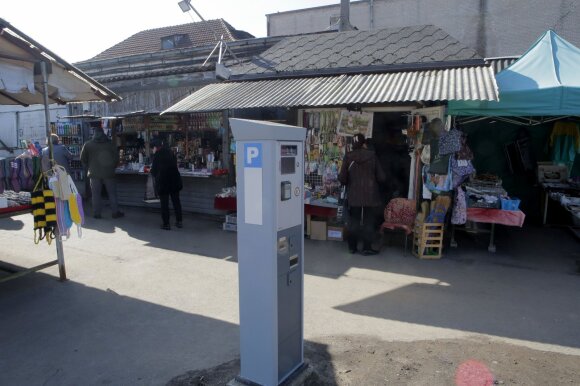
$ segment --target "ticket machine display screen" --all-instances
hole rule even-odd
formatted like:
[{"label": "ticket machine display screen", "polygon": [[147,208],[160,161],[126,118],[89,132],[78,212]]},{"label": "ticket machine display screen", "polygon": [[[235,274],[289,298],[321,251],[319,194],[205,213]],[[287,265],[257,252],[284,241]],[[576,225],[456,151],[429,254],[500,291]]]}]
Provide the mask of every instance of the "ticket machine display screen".
[{"label": "ticket machine display screen", "polygon": [[295,145],[282,145],[281,148],[281,156],[283,157],[292,156],[296,156],[298,155],[297,150],[297,146]]}]

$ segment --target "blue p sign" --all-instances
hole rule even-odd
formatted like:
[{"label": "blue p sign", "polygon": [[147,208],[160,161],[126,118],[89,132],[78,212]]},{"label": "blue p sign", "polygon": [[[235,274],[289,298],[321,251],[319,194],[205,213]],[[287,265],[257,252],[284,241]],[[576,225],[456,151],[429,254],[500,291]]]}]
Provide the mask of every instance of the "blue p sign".
[{"label": "blue p sign", "polygon": [[262,168],[262,143],[245,143],[244,146],[244,167],[258,168]]}]

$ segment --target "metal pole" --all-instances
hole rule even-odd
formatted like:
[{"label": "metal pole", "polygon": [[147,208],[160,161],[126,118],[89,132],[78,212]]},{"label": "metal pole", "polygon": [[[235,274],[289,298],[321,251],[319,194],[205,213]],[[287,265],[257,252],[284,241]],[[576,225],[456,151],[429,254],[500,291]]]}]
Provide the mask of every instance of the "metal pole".
[{"label": "metal pole", "polygon": [[374,31],[374,0],[370,0],[369,3],[369,13],[370,19],[369,23],[370,31]]},{"label": "metal pole", "polygon": [[[48,98],[48,76],[46,62],[42,60],[40,63],[43,80],[43,91],[45,115],[45,120],[46,130],[48,141],[49,155],[52,165],[53,155],[53,148],[51,139],[50,118]],[[58,232],[58,226],[55,230],[56,234],[56,242],[57,258],[59,270],[59,276],[61,281],[66,281],[66,271],[65,266],[64,255],[61,236]]]}]

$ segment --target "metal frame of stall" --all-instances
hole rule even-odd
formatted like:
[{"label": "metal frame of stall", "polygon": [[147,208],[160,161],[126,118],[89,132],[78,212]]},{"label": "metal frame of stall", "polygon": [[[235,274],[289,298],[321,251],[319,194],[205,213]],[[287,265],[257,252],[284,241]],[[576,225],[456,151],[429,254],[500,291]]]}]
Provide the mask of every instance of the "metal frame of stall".
[{"label": "metal frame of stall", "polygon": [[[50,138],[51,131],[50,124],[49,99],[49,71],[52,71],[52,61],[62,66],[65,72],[69,72],[70,76],[83,82],[90,88],[90,92],[94,93],[94,99],[86,99],[86,97],[76,97],[69,101],[98,100],[107,100],[112,101],[121,99],[120,97],[73,66],[4,20],[0,19],[1,32],[8,30],[12,40],[8,42],[25,51],[31,57],[23,57],[11,54],[0,54],[0,58],[16,62],[30,63],[39,66],[42,79],[42,101],[45,113],[45,126],[47,137]],[[57,256],[55,260],[22,270],[16,271],[9,268],[7,272],[14,272],[10,275],[0,279],[0,283],[4,282],[56,265],[58,266],[60,282],[67,280],[66,271],[62,241],[62,237],[56,229],[55,241]],[[37,103],[36,99],[32,102],[24,102],[16,96],[2,91],[1,95],[13,104],[22,105],[26,107],[30,104]],[[52,141],[48,140],[50,159],[53,162],[53,150]],[[56,102],[67,104],[62,99],[58,98]],[[82,93],[82,90],[71,90],[73,91]]]}]

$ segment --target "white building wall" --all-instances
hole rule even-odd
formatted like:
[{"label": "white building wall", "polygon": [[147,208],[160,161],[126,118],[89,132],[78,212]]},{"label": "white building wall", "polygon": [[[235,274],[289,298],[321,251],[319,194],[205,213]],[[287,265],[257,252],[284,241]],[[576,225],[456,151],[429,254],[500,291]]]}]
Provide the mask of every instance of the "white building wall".
[{"label": "white building wall", "polygon": [[[580,46],[580,0],[553,0],[549,2],[542,0],[374,0],[374,29],[430,24],[438,26],[463,43],[476,49],[482,56],[489,57],[523,54],[538,37],[548,29],[552,29],[575,45]],[[268,15],[268,36],[290,35],[323,31],[329,27],[331,18],[340,14],[339,0],[336,5],[284,12]],[[370,30],[370,0],[351,2],[351,24],[362,30]]]},{"label": "white building wall", "polygon": [[[44,106],[40,105],[34,105],[29,107],[15,106],[0,106],[0,139],[5,143],[7,147],[20,147],[20,141],[25,140],[34,142],[38,141],[43,147],[46,142],[46,130]],[[59,105],[51,105],[49,108],[51,122],[57,121],[59,117],[67,115],[67,107]],[[0,158],[5,157],[14,156],[20,154],[22,150],[17,150],[13,153],[4,150],[0,150]]]}]

